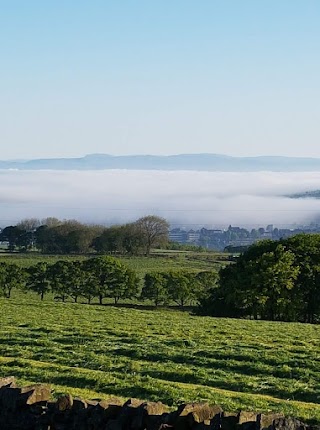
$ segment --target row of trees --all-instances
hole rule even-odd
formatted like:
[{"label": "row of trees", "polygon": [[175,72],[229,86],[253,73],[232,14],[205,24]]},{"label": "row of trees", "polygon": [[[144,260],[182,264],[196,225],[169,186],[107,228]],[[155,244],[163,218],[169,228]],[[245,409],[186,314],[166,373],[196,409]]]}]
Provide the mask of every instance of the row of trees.
[{"label": "row of trees", "polygon": [[64,301],[71,298],[76,303],[81,296],[89,303],[94,299],[98,299],[101,305],[105,298],[112,298],[116,305],[120,300],[129,299],[150,300],[157,306],[161,304],[168,304],[174,302],[182,307],[188,304],[198,302],[203,299],[216,281],[217,276],[215,272],[190,273],[186,271],[173,271],[166,273],[154,273],[146,274],[141,289],[141,280],[136,273],[125,266],[119,259],[108,256],[91,258],[81,261],[70,261],[60,260],[53,264],[41,262],[24,269],[15,264],[0,263],[0,292],[2,296],[10,298],[12,289],[18,288],[24,291],[32,291],[38,294],[43,300],[46,293],[52,292],[55,298]]},{"label": "row of trees", "polygon": [[61,254],[99,252],[97,253],[122,254],[143,254],[148,255],[152,247],[164,245],[168,242],[169,226],[168,222],[159,216],[149,215],[139,219],[133,223],[117,226],[113,226],[108,228],[96,225],[86,225],[74,220],[69,220],[61,221],[55,218],[48,218],[41,221],[33,218],[24,220],[14,226],[8,226],[3,229],[0,234],[0,241],[7,242],[9,251],[19,250],[24,251],[32,249],[38,249],[41,253]]},{"label": "row of trees", "polygon": [[52,292],[56,298],[64,301],[68,298],[72,298],[76,303],[79,297],[84,297],[89,304],[93,298],[97,297],[101,305],[106,297],[113,298],[116,304],[121,299],[132,298],[137,296],[139,291],[139,279],[135,272],[126,267],[120,260],[112,257],[97,257],[81,261],[68,261],[60,260],[53,264],[41,261],[27,268],[22,268],[15,264],[0,263],[0,290],[3,296],[9,298],[13,288],[18,288],[24,291],[32,291],[37,293],[43,301],[45,294]]},{"label": "row of trees", "polygon": [[202,300],[201,307],[203,313],[219,316],[248,317],[272,320],[299,321],[314,323],[320,321],[320,234],[300,234],[280,241],[265,240],[253,245],[237,259],[235,263],[228,266],[220,271],[219,282],[210,292],[209,296]]}]

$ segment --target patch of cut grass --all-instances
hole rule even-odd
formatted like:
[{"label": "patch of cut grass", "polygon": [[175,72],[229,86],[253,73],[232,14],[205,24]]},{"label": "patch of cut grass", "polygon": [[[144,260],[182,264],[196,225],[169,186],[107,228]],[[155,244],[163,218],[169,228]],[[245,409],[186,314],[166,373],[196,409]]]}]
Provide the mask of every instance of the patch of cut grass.
[{"label": "patch of cut grass", "polygon": [[1,324],[0,331],[0,376],[15,375],[20,383],[46,382],[51,384],[56,393],[67,392],[89,398],[105,398],[109,396],[118,396],[124,399],[135,397],[147,400],[160,400],[169,405],[176,405],[183,401],[206,401],[220,404],[227,410],[246,409],[260,411],[278,411],[307,420],[320,420],[320,327],[316,325],[199,317],[174,310],[142,310],[117,307],[66,303],[54,303],[51,298],[42,302],[32,294],[15,293],[12,299],[0,299]]}]

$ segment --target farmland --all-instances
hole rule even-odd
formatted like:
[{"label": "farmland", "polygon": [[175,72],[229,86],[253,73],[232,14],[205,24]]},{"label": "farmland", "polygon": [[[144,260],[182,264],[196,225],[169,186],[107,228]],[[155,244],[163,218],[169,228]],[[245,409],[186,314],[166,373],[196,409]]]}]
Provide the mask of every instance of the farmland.
[{"label": "farmland", "polygon": [[[170,251],[163,251],[159,250],[152,253],[149,257],[137,256],[119,256],[120,260],[127,265],[130,269],[134,270],[142,277],[146,272],[175,270],[178,269],[194,271],[207,270],[217,270],[222,266],[228,264],[227,259],[228,255],[224,253],[206,252],[198,252],[200,253],[185,251],[186,252]],[[74,261],[75,260],[82,260],[88,257],[81,255],[44,255],[37,253],[0,253],[0,262],[4,262],[17,264],[22,267],[28,267],[40,261],[45,261],[50,264],[62,260]],[[95,256],[91,254],[90,257]]]},{"label": "farmland", "polygon": [[160,400],[169,405],[175,405],[180,402],[205,400],[211,403],[220,403],[226,410],[248,409],[261,411],[274,410],[297,416],[306,420],[315,419],[320,421],[320,326],[295,323],[279,323],[193,316],[186,312],[164,309],[159,310],[66,303],[54,303],[50,297],[42,302],[35,296],[16,291],[11,299],[0,298],[1,327],[0,332],[0,376],[14,374],[21,384],[36,382],[48,382],[53,386],[55,395],[65,391],[88,398],[105,398],[109,396],[136,397],[143,399]]}]

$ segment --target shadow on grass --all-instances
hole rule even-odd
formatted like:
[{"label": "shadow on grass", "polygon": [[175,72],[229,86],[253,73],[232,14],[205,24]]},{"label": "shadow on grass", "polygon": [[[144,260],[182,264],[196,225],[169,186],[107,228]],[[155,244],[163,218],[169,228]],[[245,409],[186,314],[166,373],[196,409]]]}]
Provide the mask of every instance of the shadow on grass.
[{"label": "shadow on grass", "polygon": [[203,377],[188,373],[181,374],[171,371],[145,371],[139,375],[147,381],[137,380],[134,376],[124,377],[116,376],[112,382],[100,380],[94,375],[90,376],[73,374],[72,368],[64,369],[57,369],[57,367],[46,366],[45,368],[39,368],[26,365],[25,361],[20,361],[16,359],[2,366],[3,370],[13,372],[17,378],[23,378],[39,382],[64,386],[66,387],[66,392],[71,387],[91,390],[108,394],[109,395],[116,395],[124,397],[137,397],[143,399],[153,399],[158,400],[161,395],[163,402],[168,403],[169,399],[168,395],[163,387],[159,384],[159,380],[168,383],[172,383],[173,389],[176,382],[200,385],[203,385],[204,391],[206,386],[208,387],[224,389],[235,392],[270,395],[280,399],[288,399],[300,401],[318,403],[319,399],[318,390],[314,392],[307,392],[302,389],[290,390],[276,386],[267,386],[263,388],[253,389],[252,386],[246,386],[244,381],[239,382],[235,381],[207,380]]},{"label": "shadow on grass", "polygon": [[315,392],[306,392],[303,388],[290,391],[291,385],[289,383],[289,389],[281,388],[276,385],[263,387],[264,388],[254,389],[251,385],[247,385],[242,381],[236,381],[230,382],[219,380],[220,379],[210,381],[202,376],[198,377],[196,374],[186,373],[179,374],[176,372],[164,371],[148,371],[146,373],[149,377],[162,380],[167,382],[192,384],[205,386],[227,390],[229,391],[253,394],[261,394],[273,396],[273,397],[286,400],[288,399],[306,402],[318,403],[320,399],[317,389]]},{"label": "shadow on grass", "polygon": [[[95,306],[97,311],[103,311],[104,306],[105,307],[109,307],[133,309],[152,311],[170,310],[179,311],[190,313],[194,312],[195,306],[186,306],[182,307],[177,305],[158,305],[157,307],[154,305],[148,305],[141,303],[116,303],[107,303],[100,304],[96,303],[91,303],[90,306]],[[82,304],[88,304],[86,303],[79,303]]]}]

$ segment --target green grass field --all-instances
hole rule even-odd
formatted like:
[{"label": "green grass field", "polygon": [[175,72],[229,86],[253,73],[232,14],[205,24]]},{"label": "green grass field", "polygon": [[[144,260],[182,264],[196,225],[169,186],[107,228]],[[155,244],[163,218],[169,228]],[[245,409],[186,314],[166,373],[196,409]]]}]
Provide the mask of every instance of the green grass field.
[{"label": "green grass field", "polygon": [[36,296],[15,292],[11,299],[0,298],[0,376],[15,375],[20,384],[39,382],[51,383],[56,395],[66,391],[87,398],[106,398],[110,396],[118,396],[123,398],[136,397],[141,399],[160,400],[169,405],[176,405],[184,401],[206,401],[220,404],[227,410],[279,411],[308,420],[320,420],[320,327],[315,325],[198,317],[175,310],[149,310],[121,307],[63,303],[54,303],[50,297],[42,303]]},{"label": "green grass field", "polygon": [[[166,251],[156,250],[148,257],[140,256],[126,257],[119,257],[122,262],[142,276],[147,272],[157,271],[182,270],[198,271],[205,270],[219,270],[219,268],[228,264],[228,254],[224,253],[207,252],[173,251]],[[14,263],[23,267],[27,267],[41,261],[45,261],[49,263],[54,263],[59,260],[78,260],[88,258],[84,256],[44,255],[36,253],[0,253],[0,262]]]}]

